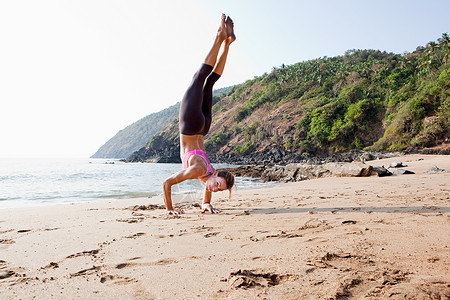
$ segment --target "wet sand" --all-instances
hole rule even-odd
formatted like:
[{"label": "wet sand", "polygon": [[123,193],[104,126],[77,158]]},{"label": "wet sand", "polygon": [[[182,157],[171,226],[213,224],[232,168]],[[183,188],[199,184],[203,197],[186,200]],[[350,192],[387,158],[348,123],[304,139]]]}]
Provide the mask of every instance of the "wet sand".
[{"label": "wet sand", "polygon": [[213,196],[213,202],[224,212],[216,215],[201,214],[193,202],[181,204],[186,213],[180,217],[167,216],[161,206],[162,198],[122,200],[111,202],[0,210],[0,286],[2,299],[196,299],[416,299],[450,299],[450,173],[427,174],[434,165],[450,171],[450,156],[409,155],[366,163],[377,166],[386,166],[395,161],[402,161],[413,174],[384,177],[356,177],[322,178],[258,189],[234,191],[230,201],[226,191]]}]

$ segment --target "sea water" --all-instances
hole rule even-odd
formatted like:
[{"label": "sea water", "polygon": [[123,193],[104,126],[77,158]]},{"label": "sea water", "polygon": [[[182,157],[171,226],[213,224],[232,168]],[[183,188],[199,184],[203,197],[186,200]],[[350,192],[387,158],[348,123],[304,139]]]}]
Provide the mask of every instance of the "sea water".
[{"label": "sea water", "polygon": [[[101,201],[111,201],[119,199],[157,196],[162,194],[162,183],[164,179],[181,169],[181,164],[135,163],[126,163],[116,160],[77,158],[79,159],[21,159],[15,158],[13,159],[0,159],[0,209],[5,208],[26,207],[70,203]],[[194,194],[200,198],[203,191],[203,185],[197,180],[189,180],[172,187],[173,194]],[[264,185],[261,181],[249,178],[236,177],[236,184],[238,188],[249,188]],[[215,168],[229,167],[232,165],[218,164],[213,164]]]}]

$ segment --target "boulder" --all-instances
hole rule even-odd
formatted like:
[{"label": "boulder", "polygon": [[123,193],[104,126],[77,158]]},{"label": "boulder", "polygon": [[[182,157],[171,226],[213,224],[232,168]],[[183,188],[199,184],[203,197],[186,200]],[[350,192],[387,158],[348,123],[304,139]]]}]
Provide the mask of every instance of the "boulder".
[{"label": "boulder", "polygon": [[414,172],[404,169],[395,169],[391,171],[392,174],[397,175],[411,174],[415,174]]},{"label": "boulder", "polygon": [[406,165],[403,165],[402,162],[393,162],[393,164],[392,162],[388,168],[395,168],[406,167]]},{"label": "boulder", "polygon": [[262,174],[261,179],[265,181],[279,181],[287,177],[285,174],[285,167],[283,166],[274,166],[266,168]]},{"label": "boulder", "polygon": [[383,166],[374,166],[372,169],[372,175],[377,175],[379,177],[390,176],[393,174]]},{"label": "boulder", "polygon": [[273,166],[265,169],[261,177],[264,181],[301,181],[307,179],[335,176],[340,177],[351,177],[372,176],[372,166],[366,165],[362,163],[354,162],[352,163],[327,163],[322,165],[302,164],[290,164],[286,166]]},{"label": "boulder", "polygon": [[435,165],[432,169],[427,172],[427,174],[434,174],[449,173],[450,171],[447,171],[443,169],[441,169],[436,166]]},{"label": "boulder", "polygon": [[324,165],[324,166],[332,176],[345,177],[364,177],[371,176],[372,172],[372,166],[361,163],[355,162],[350,163],[328,163]]}]

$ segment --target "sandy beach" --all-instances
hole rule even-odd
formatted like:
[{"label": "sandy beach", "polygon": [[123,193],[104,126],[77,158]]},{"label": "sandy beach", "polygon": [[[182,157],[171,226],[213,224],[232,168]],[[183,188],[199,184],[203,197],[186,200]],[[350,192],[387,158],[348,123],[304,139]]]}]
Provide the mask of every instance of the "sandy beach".
[{"label": "sandy beach", "polygon": [[402,161],[413,174],[384,177],[333,177],[278,184],[265,188],[234,191],[230,201],[226,191],[213,196],[213,202],[224,212],[214,215],[200,213],[194,202],[181,204],[186,213],[180,217],[166,216],[162,198],[121,200],[111,202],[0,210],[0,287],[1,299],[280,299],[450,299],[450,173],[432,174],[426,173],[434,166],[450,171],[450,156],[409,155],[393,158],[365,162],[375,166],[386,166],[395,161]]}]

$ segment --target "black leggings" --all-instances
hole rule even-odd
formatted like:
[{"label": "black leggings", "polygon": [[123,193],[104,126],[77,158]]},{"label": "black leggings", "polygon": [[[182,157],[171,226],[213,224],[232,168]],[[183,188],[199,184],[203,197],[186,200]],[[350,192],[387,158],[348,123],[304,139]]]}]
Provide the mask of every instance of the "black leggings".
[{"label": "black leggings", "polygon": [[212,72],[213,67],[204,63],[199,70],[195,74],[191,84],[187,90],[182,100],[179,113],[179,123],[180,133],[186,135],[206,135],[208,132],[211,125],[212,117],[212,102],[213,86],[216,81],[220,78],[219,74]]}]

